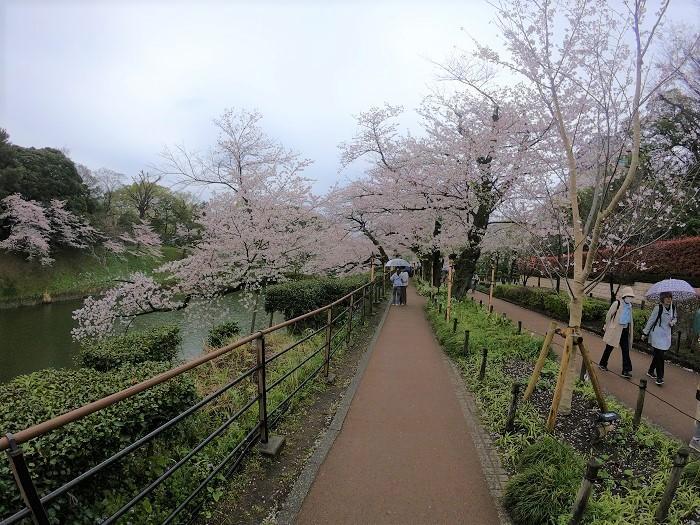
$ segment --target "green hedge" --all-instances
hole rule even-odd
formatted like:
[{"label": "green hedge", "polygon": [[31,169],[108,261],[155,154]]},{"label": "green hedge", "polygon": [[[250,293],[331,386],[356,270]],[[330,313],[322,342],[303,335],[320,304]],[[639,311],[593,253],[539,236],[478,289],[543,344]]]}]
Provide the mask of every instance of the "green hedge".
[{"label": "green hedge", "polygon": [[160,361],[171,362],[176,357],[181,340],[179,327],[175,325],[165,325],[148,330],[114,337],[103,340],[84,344],[81,348],[78,358],[78,364],[83,367],[93,368],[100,371],[112,370],[126,364],[135,364],[147,361]]},{"label": "green hedge", "polygon": [[[45,494],[100,462],[195,403],[198,398],[193,382],[187,377],[180,376],[66,426],[23,444],[22,448],[39,493]],[[127,365],[115,371],[104,373],[90,368],[72,369],[49,369],[16,378],[0,387],[0,433],[16,432],[108,395],[167,370],[170,366],[166,363],[144,362],[134,366]],[[71,491],[74,498],[57,498],[48,511],[54,523],[58,516],[72,515],[71,522],[95,522],[97,517],[89,515],[91,504],[102,499],[103,494],[94,487],[106,491],[111,486],[133,484],[135,480],[116,475],[110,466],[103,475],[99,474]],[[22,507],[7,461],[0,461],[0,518]]]},{"label": "green hedge", "polygon": [[[282,312],[286,319],[291,319],[326,305],[340,298],[367,283],[368,275],[362,274],[343,278],[318,277],[276,284],[267,288],[265,294],[265,310],[269,313],[276,311]],[[321,326],[325,321],[325,317],[317,316],[296,329],[312,326]]]},{"label": "green hedge", "polygon": [[228,321],[216,325],[210,329],[207,339],[207,345],[214,348],[218,348],[222,347],[229,342],[232,338],[240,333],[240,327],[236,321]]},{"label": "green hedge", "polygon": [[[569,310],[569,297],[565,293],[521,286],[509,285],[497,285],[494,289],[494,297],[505,299],[528,308],[540,311],[558,320],[568,322]],[[596,328],[601,329],[610,305],[608,301],[588,297],[584,300],[582,321]],[[649,315],[647,311],[634,308],[635,337],[639,338],[643,327]]]}]

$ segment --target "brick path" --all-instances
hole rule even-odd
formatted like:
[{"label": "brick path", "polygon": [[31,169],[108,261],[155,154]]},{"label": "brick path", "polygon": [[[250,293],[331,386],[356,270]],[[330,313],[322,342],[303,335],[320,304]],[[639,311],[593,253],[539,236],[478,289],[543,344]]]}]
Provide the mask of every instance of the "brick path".
[{"label": "brick path", "polygon": [[[411,287],[408,291],[408,306],[391,308],[340,432],[319,470],[295,522],[302,524],[410,524],[465,523],[483,525],[502,523],[488,486],[496,491],[504,474],[492,461],[498,462],[486,450],[489,442],[477,426],[469,410],[469,401],[457,377],[435,339],[423,311],[423,300]],[[487,458],[488,480],[482,469],[481,459]]]},{"label": "brick path", "polygon": [[[691,416],[695,414],[696,406],[695,394],[698,381],[698,374],[692,371],[673,364],[667,361],[665,365],[665,384],[659,388],[652,379],[646,376],[651,360],[651,355],[633,349],[630,356],[633,364],[633,381],[638,382],[641,377],[648,380],[647,391],[676,406]],[[651,395],[646,395],[643,416],[665,429],[670,433],[686,443],[694,432],[694,419],[682,414]],[[494,312],[504,313],[514,322],[523,321],[523,329],[533,330],[541,334],[545,333],[551,318],[503,300],[493,298]],[[598,377],[604,390],[618,399],[628,407],[635,408],[639,387],[630,381],[608,372],[598,371]],[[598,363],[605,345],[601,337],[594,333],[583,331],[591,359]],[[616,348],[611,355],[608,367],[612,372],[621,373],[621,352]],[[554,350],[561,356],[563,339],[555,337]],[[488,295],[477,292],[474,296],[475,300],[483,300],[484,305],[488,305]],[[560,326],[566,325],[557,321]]]}]

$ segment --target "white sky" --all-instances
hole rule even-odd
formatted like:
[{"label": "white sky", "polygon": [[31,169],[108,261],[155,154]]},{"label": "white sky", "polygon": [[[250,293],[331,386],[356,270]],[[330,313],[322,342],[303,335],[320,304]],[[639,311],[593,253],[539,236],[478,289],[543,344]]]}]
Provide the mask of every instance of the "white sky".
[{"label": "white sky", "polygon": [[[429,60],[443,61],[455,49],[470,46],[466,33],[495,45],[495,28],[490,23],[491,9],[483,0],[385,1],[296,0],[255,2],[94,0],[75,1],[0,0],[0,126],[8,130],[12,142],[25,146],[68,147],[74,160],[95,168],[105,166],[130,175],[156,162],[164,144],[184,143],[189,147],[203,149],[214,142],[216,132],[211,122],[226,107],[258,109],[265,115],[263,126],[270,135],[315,161],[307,173],[321,191],[339,179],[337,143],[351,138],[355,127],[352,115],[385,102],[415,108],[438,73]],[[672,1],[671,19],[698,20],[698,0]]]}]

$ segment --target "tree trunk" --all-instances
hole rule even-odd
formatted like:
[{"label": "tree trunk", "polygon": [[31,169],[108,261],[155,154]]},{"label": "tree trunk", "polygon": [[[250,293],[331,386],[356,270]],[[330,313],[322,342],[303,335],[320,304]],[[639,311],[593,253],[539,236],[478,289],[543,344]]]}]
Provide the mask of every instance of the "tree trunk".
[{"label": "tree trunk", "polygon": [[480,247],[475,248],[468,248],[460,252],[455,262],[455,276],[452,291],[454,297],[458,299],[463,298],[466,294],[476,269],[476,264],[480,255]]},{"label": "tree trunk", "polygon": [[[576,346],[574,346],[569,363],[565,382],[563,388],[559,411],[560,415],[569,415],[571,412],[571,405],[574,385],[578,377],[581,364],[581,357]],[[575,280],[570,283],[569,322],[569,327],[577,327],[579,332],[582,318],[583,304],[585,298],[583,282]]]},{"label": "tree trunk", "polygon": [[442,273],[442,256],[440,250],[433,250],[431,256],[432,276],[433,282],[433,286],[439,287],[441,283]]},{"label": "tree trunk", "polygon": [[556,292],[559,293],[560,291],[560,287],[561,279],[559,275],[557,275],[556,278]]}]

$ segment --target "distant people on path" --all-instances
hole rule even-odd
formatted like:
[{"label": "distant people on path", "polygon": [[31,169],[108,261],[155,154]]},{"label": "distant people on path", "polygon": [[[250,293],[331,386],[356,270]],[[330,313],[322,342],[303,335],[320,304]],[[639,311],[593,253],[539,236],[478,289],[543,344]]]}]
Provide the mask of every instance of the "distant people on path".
[{"label": "distant people on path", "polygon": [[470,286],[471,290],[472,295],[476,290],[479,283],[479,277],[476,273],[472,277]]},{"label": "distant people on path", "polygon": [[400,286],[401,294],[401,300],[400,304],[405,306],[407,304],[406,299],[406,291],[409,281],[409,275],[406,268],[403,268],[399,275],[401,282]]},{"label": "distant people on path", "polygon": [[392,305],[400,305],[401,301],[402,279],[401,279],[399,270],[397,267],[390,276],[390,280],[392,284]]},{"label": "distant people on path", "polygon": [[643,330],[642,341],[649,337],[649,343],[652,347],[653,351],[653,358],[649,369],[647,375],[655,379],[656,384],[660,386],[664,384],[664,363],[666,351],[670,348],[672,339],[672,328],[677,322],[676,308],[672,301],[672,293],[663,291],[660,295],[660,303],[655,306]]},{"label": "distant people on path", "polygon": [[612,303],[606,315],[603,340],[606,344],[603,354],[599,363],[600,368],[607,371],[609,357],[614,347],[619,346],[622,354],[622,377],[632,378],[632,363],[630,357],[630,351],[632,347],[633,333],[634,330],[631,299],[635,297],[634,293],[631,287],[623,287],[617,300]]}]

